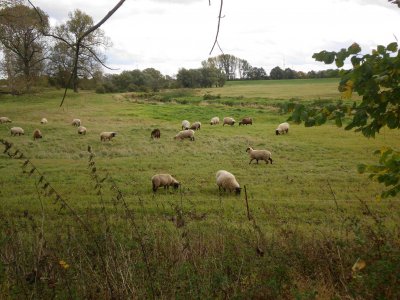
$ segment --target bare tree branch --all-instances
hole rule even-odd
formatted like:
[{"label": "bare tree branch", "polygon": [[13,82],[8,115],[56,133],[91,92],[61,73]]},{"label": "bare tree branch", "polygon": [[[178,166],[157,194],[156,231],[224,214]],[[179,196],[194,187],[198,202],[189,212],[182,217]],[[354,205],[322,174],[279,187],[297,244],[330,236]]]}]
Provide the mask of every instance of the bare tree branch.
[{"label": "bare tree branch", "polygon": [[[215,46],[218,42],[218,39],[220,27],[221,18],[223,18],[222,16],[223,0],[220,0],[220,7],[218,19],[217,31],[214,43],[209,54],[210,55],[211,55]],[[222,53],[222,50],[221,51]]]}]

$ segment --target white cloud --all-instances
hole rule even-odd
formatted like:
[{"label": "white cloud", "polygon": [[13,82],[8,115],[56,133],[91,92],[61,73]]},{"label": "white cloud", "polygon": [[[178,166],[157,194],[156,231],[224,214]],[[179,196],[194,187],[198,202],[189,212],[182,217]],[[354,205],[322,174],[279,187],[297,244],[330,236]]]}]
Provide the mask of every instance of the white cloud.
[{"label": "white cloud", "polygon": [[[357,41],[366,52],[378,44],[388,44],[400,35],[400,9],[384,0],[301,0],[273,1],[257,0],[247,1],[231,0],[224,3],[219,42],[224,52],[247,60],[252,65],[269,70],[276,66],[293,68],[297,70],[307,71],[312,69],[317,70],[331,67],[314,61],[311,57],[313,53],[323,50],[339,50]],[[207,0],[139,0],[125,2],[122,6],[102,27],[113,43],[113,48],[107,51],[107,63],[112,67],[119,67],[121,71],[127,69],[154,67],[165,74],[176,74],[179,68],[200,68],[201,61],[207,59],[216,34],[220,0],[211,0],[211,7]],[[98,0],[94,1],[68,0],[59,1],[49,0],[33,0],[34,3],[48,13],[52,19],[62,22],[68,18],[68,12],[78,8],[93,17],[95,22],[104,17],[117,1]],[[211,56],[220,54],[217,47]]]}]

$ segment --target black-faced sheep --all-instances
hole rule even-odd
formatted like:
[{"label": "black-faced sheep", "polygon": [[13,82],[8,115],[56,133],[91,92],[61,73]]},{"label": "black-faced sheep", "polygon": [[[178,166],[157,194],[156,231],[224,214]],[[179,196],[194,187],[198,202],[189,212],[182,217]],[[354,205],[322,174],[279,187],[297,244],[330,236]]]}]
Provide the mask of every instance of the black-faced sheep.
[{"label": "black-faced sheep", "polygon": [[42,118],[40,122],[42,124],[47,124],[48,122],[49,121],[45,118]]},{"label": "black-faced sheep", "polygon": [[107,140],[111,141],[111,139],[115,137],[118,134],[115,132],[102,132],[100,135],[100,139],[101,141],[105,141]]},{"label": "black-faced sheep", "polygon": [[211,117],[210,124],[211,125],[216,125],[220,123],[220,121],[219,117],[213,117],[212,119]]},{"label": "black-faced sheep", "polygon": [[233,118],[229,117],[224,117],[223,122],[223,127],[225,124],[233,126],[235,123],[236,122]]},{"label": "black-faced sheep", "polygon": [[286,133],[290,132],[289,131],[289,124],[286,122],[280,124],[279,125],[275,131],[276,133],[276,135],[280,135]]},{"label": "black-faced sheep", "polygon": [[186,130],[190,128],[190,122],[187,120],[183,120],[181,124],[182,126],[182,130]]},{"label": "black-faced sheep", "polygon": [[252,125],[252,118],[248,117],[245,118],[244,118],[239,122],[239,126],[242,125],[248,125],[248,124]]},{"label": "black-faced sheep", "polygon": [[152,184],[152,188],[153,192],[156,192],[159,187],[164,187],[164,189],[169,189],[169,186],[173,186],[175,190],[176,189],[179,187],[180,183],[174,178],[169,174],[156,174],[151,178]]},{"label": "black-faced sheep", "polygon": [[24,135],[24,130],[20,127],[12,127],[10,130],[11,135],[14,136],[19,135],[17,136]]},{"label": "black-faced sheep", "polygon": [[35,140],[41,138],[42,138],[42,134],[40,130],[39,129],[35,129],[33,133],[33,139]]},{"label": "black-faced sheep", "polygon": [[151,134],[151,138],[153,139],[160,138],[160,131],[157,127],[157,129],[152,130]]},{"label": "black-faced sheep", "polygon": [[257,165],[259,160],[264,160],[267,164],[271,161],[271,165],[273,161],[271,157],[271,152],[267,150],[255,150],[251,147],[246,148],[246,152],[248,152],[250,157],[250,161],[249,163],[250,165],[252,161],[255,160],[257,161]]},{"label": "black-faced sheep", "polygon": [[240,186],[235,177],[233,174],[227,171],[223,170],[219,170],[216,174],[216,183],[219,187],[219,191],[221,191],[221,187],[225,192],[227,190],[231,192],[235,192],[238,196],[240,194],[241,190]]},{"label": "black-faced sheep", "polygon": [[178,133],[174,138],[175,139],[183,140],[183,139],[187,138],[191,140],[192,141],[194,141],[195,140],[194,135],[194,131],[190,129],[186,130],[183,130]]},{"label": "black-faced sheep", "polygon": [[78,129],[78,134],[85,135],[86,135],[87,129],[87,128],[83,126],[79,126]]},{"label": "black-faced sheep", "polygon": [[81,124],[81,120],[79,119],[73,119],[72,124],[74,126],[79,127]]},{"label": "black-faced sheep", "polygon": [[191,126],[190,129],[195,130],[200,130],[201,126],[201,122],[197,121],[198,122],[194,122]]},{"label": "black-faced sheep", "polygon": [[11,123],[12,122],[11,119],[10,119],[7,117],[0,117],[0,124],[7,123]]}]

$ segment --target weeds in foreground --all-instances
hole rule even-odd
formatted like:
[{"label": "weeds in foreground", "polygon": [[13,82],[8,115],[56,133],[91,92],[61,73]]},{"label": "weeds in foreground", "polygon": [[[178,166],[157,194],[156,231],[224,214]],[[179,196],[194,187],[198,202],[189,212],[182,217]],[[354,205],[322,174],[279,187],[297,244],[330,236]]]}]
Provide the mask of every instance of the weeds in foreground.
[{"label": "weeds in foreground", "polygon": [[241,226],[234,225],[221,213],[217,220],[208,220],[209,214],[193,210],[187,211],[182,204],[185,194],[180,192],[181,204],[171,203],[172,213],[159,220],[145,214],[135,214],[110,173],[102,177],[96,165],[94,152],[89,148],[88,172],[93,182],[93,198],[98,200],[100,210],[76,211],[34,164],[9,142],[2,140],[5,156],[21,161],[21,170],[27,184],[33,184],[35,193],[32,197],[40,208],[40,214],[34,215],[26,209],[21,216],[4,215],[0,224],[0,280],[1,298],[90,298],[118,299],[137,298],[212,298],[314,299],[319,298],[382,299],[400,299],[400,249],[399,224],[396,214],[390,215],[371,208],[368,203],[360,198],[358,210],[348,210],[336,201],[333,189],[328,182],[335,208],[332,212],[341,222],[341,231],[321,229],[317,226],[310,226],[308,231],[295,225],[284,215],[278,213],[275,206],[262,206],[268,225],[259,224],[251,212],[246,192],[242,210],[247,214],[247,221]]}]

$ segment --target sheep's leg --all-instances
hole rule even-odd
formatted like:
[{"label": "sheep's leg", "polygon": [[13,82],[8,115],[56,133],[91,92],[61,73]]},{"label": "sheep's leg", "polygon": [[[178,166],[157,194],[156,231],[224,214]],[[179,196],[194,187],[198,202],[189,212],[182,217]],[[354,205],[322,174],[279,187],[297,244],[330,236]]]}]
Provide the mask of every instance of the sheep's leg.
[{"label": "sheep's leg", "polygon": [[267,159],[271,162],[272,165],[273,161],[272,158]]},{"label": "sheep's leg", "polygon": [[258,163],[258,159],[256,159],[257,165]]},{"label": "sheep's leg", "polygon": [[251,162],[255,159],[254,158],[250,159],[249,165],[250,163],[251,165]]}]

